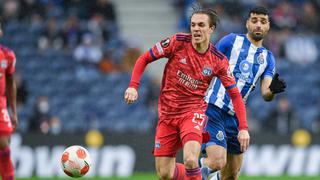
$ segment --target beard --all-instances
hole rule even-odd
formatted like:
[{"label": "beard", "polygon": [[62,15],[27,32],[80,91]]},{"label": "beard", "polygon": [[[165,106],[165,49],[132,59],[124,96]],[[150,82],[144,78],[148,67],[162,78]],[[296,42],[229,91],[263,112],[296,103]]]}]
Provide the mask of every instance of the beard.
[{"label": "beard", "polygon": [[257,34],[253,32],[254,33],[250,33],[250,34],[253,40],[254,38],[255,41],[259,41],[263,39],[264,38],[264,34],[263,33],[259,34]]}]

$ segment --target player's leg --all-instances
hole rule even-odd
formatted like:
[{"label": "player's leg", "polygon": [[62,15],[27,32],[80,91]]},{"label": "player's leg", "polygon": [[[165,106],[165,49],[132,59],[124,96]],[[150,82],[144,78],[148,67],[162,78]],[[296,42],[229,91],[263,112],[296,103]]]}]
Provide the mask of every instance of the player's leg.
[{"label": "player's leg", "polygon": [[213,105],[209,105],[209,107],[206,112],[207,116],[208,116],[209,120],[206,126],[206,131],[208,131],[209,132],[211,136],[209,142],[203,145],[203,149],[205,150],[207,157],[205,158],[201,158],[200,160],[200,164],[202,169],[202,173],[204,177],[203,179],[206,179],[209,175],[210,174],[220,170],[225,166],[227,159],[227,149],[226,151],[227,146],[226,135],[224,125],[225,124],[224,119],[225,118],[221,109]]},{"label": "player's leg", "polygon": [[[175,162],[175,157],[178,150],[178,149],[182,147],[182,146],[177,128],[177,127],[171,124],[168,124],[160,120],[159,121],[157,127],[157,129],[155,139],[155,144],[153,153],[155,157],[156,169],[158,177],[162,180],[170,179],[177,179],[178,175],[182,173],[177,172],[175,172],[179,170],[176,165]],[[177,177],[174,177],[175,174]]]},{"label": "player's leg", "polygon": [[12,127],[10,117],[9,117],[7,109],[2,109],[2,112],[0,118],[0,172],[2,179],[3,180],[13,180],[14,178],[14,169],[10,154],[11,154],[11,150],[9,145],[11,133],[12,133]]},{"label": "player's leg", "polygon": [[200,111],[195,111],[187,115],[180,124],[180,136],[182,140],[183,148],[183,159],[185,167],[186,172],[186,176],[185,179],[188,180],[188,179],[201,180],[201,171],[198,163],[198,159],[201,151],[202,137],[202,133],[205,125],[207,121],[207,118],[202,110],[198,110]]},{"label": "player's leg", "polygon": [[156,168],[157,176],[158,176],[160,180],[171,180],[173,178],[175,170],[175,158],[171,157],[155,157]]},{"label": "player's leg", "polygon": [[188,169],[194,169],[198,167],[198,158],[200,154],[201,146],[199,142],[194,140],[193,140],[186,142],[183,148],[183,158],[184,164],[187,170]]},{"label": "player's leg", "polygon": [[214,172],[220,170],[226,165],[227,159],[227,152],[225,148],[225,147],[218,145],[210,145],[206,147],[207,158],[203,158],[201,164],[202,162],[202,165],[209,167],[213,173]]},{"label": "player's leg", "polygon": [[198,141],[190,140],[192,141],[188,141],[184,144],[183,153],[183,158],[185,169],[185,175],[186,175],[185,179],[188,180],[201,180],[201,171],[198,164],[198,159],[200,154],[201,148],[199,141]]},{"label": "player's leg", "polygon": [[225,167],[221,170],[221,179],[224,180],[236,180],[238,179],[238,175],[242,164],[243,158],[243,154],[232,154],[228,153],[227,156],[227,163]]},{"label": "player's leg", "polygon": [[4,134],[0,135],[0,172],[2,179],[3,180],[13,180],[14,178],[14,169],[12,161],[10,156],[11,152],[9,144],[10,136],[8,135],[2,135]]},{"label": "player's leg", "polygon": [[240,148],[240,144],[237,138],[238,132],[239,134],[238,127],[238,122],[235,116],[226,115],[226,134],[228,138],[227,141],[227,163],[226,165],[221,172],[221,179],[226,180],[236,180],[238,179],[238,175],[242,164],[243,158],[243,153]]}]

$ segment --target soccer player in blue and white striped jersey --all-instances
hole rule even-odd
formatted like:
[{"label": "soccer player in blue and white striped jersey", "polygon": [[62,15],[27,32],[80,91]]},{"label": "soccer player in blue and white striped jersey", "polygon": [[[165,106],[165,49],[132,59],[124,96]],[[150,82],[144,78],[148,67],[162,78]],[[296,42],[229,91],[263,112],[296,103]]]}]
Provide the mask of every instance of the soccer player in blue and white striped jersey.
[{"label": "soccer player in blue and white striped jersey", "polygon": [[[245,102],[250,94],[254,89],[259,79],[261,81],[260,85],[261,95],[265,101],[271,101],[277,93],[283,92],[286,87],[285,82],[279,78],[279,74],[275,73],[275,60],[273,54],[269,50],[262,46],[262,42],[270,27],[269,17],[269,13],[267,9],[263,7],[255,7],[250,12],[246,24],[247,34],[230,34],[225,36],[216,44],[216,48],[224,54],[229,60],[229,70],[230,76],[234,76],[236,80],[236,84]],[[206,96],[206,100],[209,104],[206,113],[209,119],[206,129],[211,135],[210,141],[204,145],[207,154],[207,158],[202,158],[200,163],[203,167],[202,172],[208,172],[209,167],[213,172],[221,170],[221,179],[236,179],[242,163],[243,157],[242,153],[246,151],[249,144],[250,137],[247,128],[238,129],[238,121],[235,115],[233,105],[225,89],[219,79],[214,79],[211,84]],[[248,137],[245,145],[242,137]],[[219,179],[219,173],[211,179]]]}]

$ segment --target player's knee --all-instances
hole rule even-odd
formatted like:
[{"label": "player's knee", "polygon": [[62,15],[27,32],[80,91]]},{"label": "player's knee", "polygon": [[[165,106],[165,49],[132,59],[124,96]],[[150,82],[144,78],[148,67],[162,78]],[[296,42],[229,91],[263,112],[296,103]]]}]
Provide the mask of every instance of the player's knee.
[{"label": "player's knee", "polygon": [[218,157],[220,158],[213,159],[209,159],[208,164],[209,167],[214,170],[221,170],[224,166],[225,168],[226,162],[226,158],[224,157]]},{"label": "player's knee", "polygon": [[238,178],[238,171],[234,171],[233,170],[226,172],[225,178],[224,176],[222,179],[229,180],[237,180]]},{"label": "player's knee", "polygon": [[159,170],[157,170],[157,176],[158,176],[160,180],[168,180],[172,179],[171,175],[169,171]]},{"label": "player's knee", "polygon": [[187,170],[188,169],[193,169],[198,167],[198,158],[195,156],[190,155],[185,157],[184,158],[184,164]]}]

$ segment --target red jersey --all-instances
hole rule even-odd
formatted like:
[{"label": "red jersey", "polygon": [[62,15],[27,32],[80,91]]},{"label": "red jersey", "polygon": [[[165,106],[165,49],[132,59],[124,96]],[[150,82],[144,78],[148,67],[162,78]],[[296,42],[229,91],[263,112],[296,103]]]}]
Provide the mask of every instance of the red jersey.
[{"label": "red jersey", "polygon": [[0,108],[7,108],[5,92],[6,90],[6,74],[13,74],[15,71],[16,58],[14,52],[11,50],[5,47],[0,45]]},{"label": "red jersey", "polygon": [[[158,110],[160,120],[169,120],[182,117],[183,115],[191,110],[198,109],[205,109],[207,105],[204,100],[204,96],[207,89],[208,88],[213,77],[218,77],[226,88],[235,86],[235,80],[233,76],[228,73],[228,61],[225,56],[221,53],[210,43],[209,47],[205,53],[201,54],[194,49],[191,40],[191,35],[179,33],[158,43],[150,49],[150,51],[144,56],[151,57],[149,62],[165,57],[168,59],[164,72],[160,94]],[[132,78],[130,86],[137,87],[139,83]]]}]

